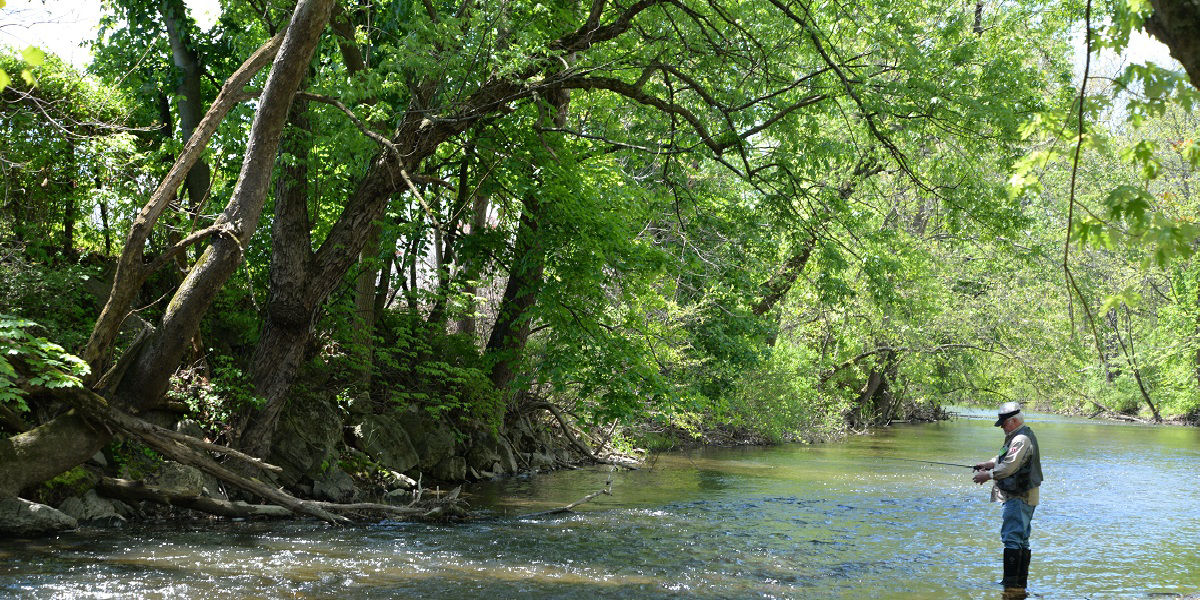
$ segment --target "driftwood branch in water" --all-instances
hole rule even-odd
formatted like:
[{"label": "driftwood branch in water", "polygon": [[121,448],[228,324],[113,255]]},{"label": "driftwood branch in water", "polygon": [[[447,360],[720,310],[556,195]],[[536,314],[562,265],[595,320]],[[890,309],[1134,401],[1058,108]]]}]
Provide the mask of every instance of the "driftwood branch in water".
[{"label": "driftwood branch in water", "polygon": [[592,493],[573,503],[557,508],[549,510],[521,515],[517,518],[531,518],[571,512],[575,508],[590,501],[599,496],[604,495],[612,495],[612,475],[613,469],[610,469],[607,481],[604,488]]}]

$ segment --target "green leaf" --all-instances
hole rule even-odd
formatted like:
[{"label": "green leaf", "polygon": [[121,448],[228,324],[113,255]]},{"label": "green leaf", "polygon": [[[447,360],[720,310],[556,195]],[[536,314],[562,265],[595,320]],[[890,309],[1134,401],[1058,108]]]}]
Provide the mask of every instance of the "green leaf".
[{"label": "green leaf", "polygon": [[1195,168],[1200,168],[1200,145],[1193,139],[1188,139],[1180,142],[1176,147],[1184,159]]},{"label": "green leaf", "polygon": [[11,79],[7,73],[2,69],[0,69],[0,90],[7,86],[11,83]]},{"label": "green leaf", "polygon": [[45,56],[45,52],[33,46],[30,46],[22,51],[22,56],[26,63],[32,66],[41,66],[44,64]]}]

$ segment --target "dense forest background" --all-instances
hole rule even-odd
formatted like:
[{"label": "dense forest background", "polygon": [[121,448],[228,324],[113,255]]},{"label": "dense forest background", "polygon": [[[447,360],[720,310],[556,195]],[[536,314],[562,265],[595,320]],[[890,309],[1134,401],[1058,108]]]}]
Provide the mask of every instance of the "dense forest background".
[{"label": "dense forest background", "polygon": [[464,438],[537,420],[588,443],[623,448],[703,435],[712,440],[817,440],[896,420],[933,415],[940,405],[1017,400],[1050,410],[1151,420],[1200,418],[1200,265],[1195,256],[1200,152],[1196,89],[1177,65],[1119,64],[1110,58],[1142,27],[1164,39],[1184,17],[1144,3],[884,1],[846,4],[794,1],[581,1],[225,0],[217,24],[202,30],[181,0],[110,0],[85,73],[33,48],[4,51],[0,119],[0,426],[9,437],[0,465],[10,496],[58,474],[123,439],[149,435],[132,423],[192,421],[200,437],[262,457],[277,456],[296,418],[359,428],[378,415],[416,411]]}]

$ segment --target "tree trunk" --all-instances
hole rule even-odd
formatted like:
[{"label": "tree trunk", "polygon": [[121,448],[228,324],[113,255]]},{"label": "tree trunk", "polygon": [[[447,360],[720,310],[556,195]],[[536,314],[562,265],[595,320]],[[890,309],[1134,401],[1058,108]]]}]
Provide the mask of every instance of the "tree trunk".
[{"label": "tree trunk", "polygon": [[[179,105],[180,124],[184,141],[189,139],[203,117],[202,79],[204,71],[194,47],[194,39],[185,26],[186,6],[179,0],[163,0],[160,9],[167,34],[173,63],[182,75],[177,92],[180,96]],[[191,210],[197,210],[208,194],[210,186],[211,170],[207,162],[201,159],[188,171],[185,181],[189,201],[188,205]]]},{"label": "tree trunk", "polygon": [[290,121],[292,126],[282,143],[281,153],[289,156],[280,167],[280,175],[276,187],[268,297],[262,332],[252,359],[251,372],[255,395],[265,400],[263,413],[255,416],[241,436],[240,446],[250,454],[261,455],[270,447],[270,433],[262,428],[263,422],[273,422],[283,408],[294,374],[302,362],[314,319],[315,307],[308,299],[308,278],[312,260],[311,223],[308,211],[308,161],[311,136],[307,116],[307,100],[297,99],[291,109]]},{"label": "tree trunk", "polygon": [[367,231],[365,244],[359,254],[359,272],[356,279],[355,292],[355,310],[354,343],[357,356],[356,365],[358,371],[357,382],[360,388],[360,393],[367,393],[370,389],[373,365],[373,340],[376,317],[375,313],[377,277],[380,268],[378,258],[381,229],[379,223],[372,223]]},{"label": "tree trunk", "polygon": [[133,399],[134,406],[140,409],[149,408],[159,401],[193,334],[220,289],[241,263],[244,249],[258,224],[275,163],[281,135],[294,95],[306,73],[318,40],[328,19],[332,0],[300,0],[263,91],[251,130],[243,166],[227,208],[217,220],[216,227],[228,227],[229,233],[215,237],[177,290],[163,317],[162,326],[145,347],[117,389],[121,397]]},{"label": "tree trunk", "polygon": [[219,124],[233,107],[242,99],[243,89],[257,73],[276,56],[283,38],[281,34],[274,37],[252,54],[228,79],[194,135],[188,139],[184,149],[161,183],[133,221],[117,264],[110,293],[81,356],[89,365],[92,374],[84,381],[91,384],[103,374],[116,336],[150,270],[144,262],[144,249],[158,219],[175,197],[176,190],[184,181],[186,174],[200,157]]},{"label": "tree trunk", "polygon": [[373,310],[377,320],[388,307],[388,301],[391,289],[392,272],[396,263],[396,249],[398,238],[394,233],[387,237],[387,242],[382,244],[381,253],[383,263],[379,271],[379,275],[376,286]]},{"label": "tree trunk", "polygon": [[110,227],[107,202],[101,196],[98,203],[100,212],[102,231],[104,240],[105,254],[107,256],[111,255],[112,251],[111,242],[111,231]]},{"label": "tree trunk", "polygon": [[[478,309],[477,303],[473,298],[478,292],[477,288],[473,282],[483,270],[483,257],[471,257],[464,267],[465,273],[465,278],[468,282],[464,290],[472,299],[467,304],[464,315],[459,320],[458,333],[474,336],[477,332],[477,328],[475,314]],[[470,233],[477,236],[486,229],[489,206],[489,200],[487,196],[476,194],[473,199],[472,216],[470,224]]]},{"label": "tree trunk", "polygon": [[541,201],[535,197],[526,198],[514,246],[514,261],[509,270],[508,279],[498,312],[497,319],[486,348],[495,358],[490,379],[498,389],[505,389],[514,381],[516,374],[515,370],[531,332],[531,318],[530,311],[536,303],[543,281],[546,250],[540,238],[540,222],[542,218]]},{"label": "tree trunk", "polygon": [[752,310],[754,315],[761,316],[771,310],[790,290],[804,269],[810,257],[816,243],[816,236],[811,234],[793,253],[783,264],[770,280],[763,284],[762,297]]},{"label": "tree trunk", "polygon": [[[516,378],[515,371],[531,333],[532,309],[535,305],[543,284],[546,250],[540,230],[544,206],[543,199],[534,194],[524,199],[524,205],[514,245],[514,258],[495,324],[487,345],[487,352],[495,357],[490,378],[497,389],[506,390]],[[546,96],[548,107],[553,110],[552,121],[559,130],[566,126],[570,102],[570,91],[566,89],[551,89]],[[573,62],[573,57],[566,62]]]},{"label": "tree trunk", "polygon": [[1200,88],[1200,4],[1194,0],[1151,0],[1150,3],[1154,10],[1153,15],[1145,21],[1145,30],[1165,44],[1170,49],[1171,55],[1183,65],[1194,87]]},{"label": "tree trunk", "polygon": [[16,496],[24,489],[50,479],[91,457],[108,443],[112,436],[103,428],[94,426],[73,410],[38,427],[11,437],[0,439],[0,498]]},{"label": "tree trunk", "polygon": [[[76,195],[77,187],[73,173],[69,182],[59,193],[63,195],[64,207],[62,220],[63,234],[61,251],[65,259],[73,262],[77,256],[75,248],[75,226],[78,212]],[[76,165],[76,150],[74,141],[68,139],[66,162],[71,165]]]}]

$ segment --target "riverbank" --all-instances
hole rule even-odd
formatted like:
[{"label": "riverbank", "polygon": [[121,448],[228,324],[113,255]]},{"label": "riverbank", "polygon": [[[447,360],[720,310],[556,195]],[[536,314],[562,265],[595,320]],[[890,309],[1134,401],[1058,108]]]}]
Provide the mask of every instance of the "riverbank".
[{"label": "riverbank", "polygon": [[[839,417],[844,425],[835,430],[798,430],[783,438],[726,423],[698,423],[692,428],[646,422],[618,430],[615,426],[588,433],[552,404],[543,402],[498,423],[484,423],[427,412],[415,406],[383,412],[360,411],[329,396],[298,397],[278,425],[264,469],[257,476],[301,499],[332,505],[363,507],[352,515],[358,518],[448,519],[466,515],[466,507],[446,500],[461,484],[533,475],[602,462],[636,468],[648,453],[699,447],[766,446],[792,442],[811,444],[831,441],[866,429],[852,427],[861,411]],[[165,460],[150,448],[132,440],[118,440],[79,466],[12,501],[0,511],[0,530],[21,535],[43,535],[80,526],[116,527],[132,522],[221,518],[252,519],[291,517],[291,511],[266,503],[191,465]],[[208,442],[219,425],[184,419],[174,425],[175,434]],[[913,404],[894,414],[906,421],[943,420],[947,414],[939,407]]]}]

